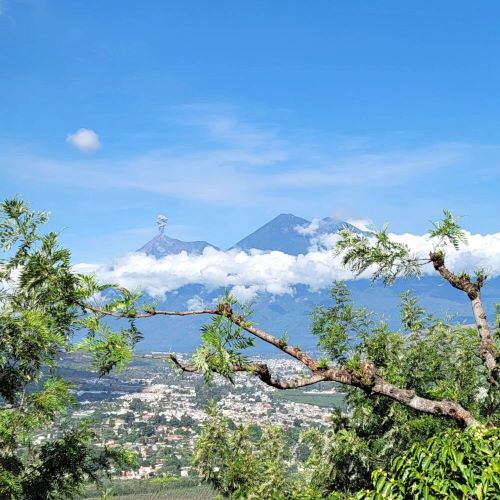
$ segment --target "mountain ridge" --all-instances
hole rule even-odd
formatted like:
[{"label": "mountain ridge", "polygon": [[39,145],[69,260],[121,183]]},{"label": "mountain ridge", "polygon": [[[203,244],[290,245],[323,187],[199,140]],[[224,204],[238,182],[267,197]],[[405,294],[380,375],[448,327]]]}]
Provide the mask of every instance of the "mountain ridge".
[{"label": "mountain ridge", "polygon": [[217,250],[220,248],[205,241],[197,241],[187,242],[169,237],[162,233],[160,233],[136,251],[159,258],[169,255],[177,254],[184,251],[190,254],[201,254],[205,248],[212,247]]},{"label": "mountain ridge", "polygon": [[[308,220],[290,213],[282,213],[258,228],[229,248],[247,251],[254,249],[265,251],[280,251],[292,255],[304,254],[308,252],[314,238],[327,234],[332,234],[342,228],[347,227],[356,232],[363,233],[360,229],[344,221],[330,217],[319,219]],[[161,232],[136,251],[159,258],[169,255],[177,254],[185,251],[190,254],[201,254],[205,248],[210,247],[219,250],[217,246],[205,241],[196,241],[188,242],[169,237]]]}]

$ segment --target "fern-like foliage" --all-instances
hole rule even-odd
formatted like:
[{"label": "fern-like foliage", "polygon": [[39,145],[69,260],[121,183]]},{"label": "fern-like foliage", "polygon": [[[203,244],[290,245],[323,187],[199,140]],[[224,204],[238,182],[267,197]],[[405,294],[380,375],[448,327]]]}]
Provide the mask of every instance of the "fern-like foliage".
[{"label": "fern-like foliage", "polygon": [[[207,382],[211,381],[215,373],[219,374],[232,382],[234,377],[234,367],[243,367],[248,361],[242,351],[255,345],[255,340],[249,336],[241,326],[234,324],[226,315],[222,314],[211,318],[210,322],[201,327],[201,344],[193,354],[192,360],[196,368],[203,373],[204,377]],[[239,315],[246,318],[251,312],[248,308],[239,304],[233,296],[225,295],[218,304],[230,304],[236,310]]]},{"label": "fern-like foliage", "polygon": [[330,292],[333,303],[330,307],[316,306],[311,315],[311,331],[317,338],[319,347],[331,361],[337,364],[345,364],[352,353],[351,347],[362,337],[368,334],[371,324],[369,313],[363,308],[356,308],[353,303],[348,288],[344,282],[335,282]]},{"label": "fern-like foliage", "polygon": [[421,275],[421,259],[412,253],[406,244],[393,241],[388,234],[388,226],[379,231],[374,229],[369,237],[361,234],[356,233],[347,228],[341,229],[339,233],[339,239],[336,245],[335,254],[341,256],[342,265],[358,276],[366,271],[370,271],[372,280],[382,279],[384,284],[391,285],[398,276],[411,277]]},{"label": "fern-like foliage", "polygon": [[457,250],[459,249],[461,244],[467,244],[467,238],[464,231],[459,224],[457,219],[452,214],[449,210],[443,210],[444,218],[439,221],[433,222],[433,228],[428,231],[429,236],[438,240],[438,246],[445,246],[446,244],[450,244]]}]

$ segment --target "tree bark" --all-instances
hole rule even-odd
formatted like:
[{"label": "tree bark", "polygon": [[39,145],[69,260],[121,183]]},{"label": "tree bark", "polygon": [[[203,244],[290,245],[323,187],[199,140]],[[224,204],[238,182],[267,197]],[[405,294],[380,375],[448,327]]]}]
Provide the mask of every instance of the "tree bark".
[{"label": "tree bark", "polygon": [[472,309],[480,339],[480,345],[479,356],[481,359],[488,372],[490,383],[497,385],[500,383],[500,367],[498,361],[498,353],[488,325],[485,312],[480,297],[480,293],[478,293],[477,297],[471,301]]},{"label": "tree bark", "polygon": [[430,259],[436,271],[455,288],[460,290],[466,293],[470,301],[475,322],[480,339],[479,356],[488,373],[488,380],[493,385],[500,385],[500,373],[499,354],[489,327],[484,309],[482,304],[480,292],[484,282],[484,277],[478,278],[477,282],[472,282],[469,276],[464,274],[458,276],[451,272],[445,265],[445,260],[443,252],[430,252]]}]

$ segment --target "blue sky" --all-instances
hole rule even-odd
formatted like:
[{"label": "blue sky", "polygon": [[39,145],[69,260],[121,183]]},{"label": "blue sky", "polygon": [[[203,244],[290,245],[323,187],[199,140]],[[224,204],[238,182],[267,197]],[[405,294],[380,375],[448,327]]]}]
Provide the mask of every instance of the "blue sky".
[{"label": "blue sky", "polygon": [[[332,215],[348,219],[368,218],[379,224],[389,221],[394,232],[423,232],[444,207],[466,216],[465,224],[471,231],[497,233],[500,202],[500,6],[499,2],[301,1],[103,1],[0,0],[0,197],[22,194],[34,207],[51,209],[54,227],[63,229],[63,239],[72,249],[77,260],[97,260],[134,250],[155,234],[154,219],[159,212],[169,215],[168,235],[185,239],[204,239],[225,248],[283,211],[308,218]],[[76,147],[67,138],[83,127],[98,134],[87,152]]]}]

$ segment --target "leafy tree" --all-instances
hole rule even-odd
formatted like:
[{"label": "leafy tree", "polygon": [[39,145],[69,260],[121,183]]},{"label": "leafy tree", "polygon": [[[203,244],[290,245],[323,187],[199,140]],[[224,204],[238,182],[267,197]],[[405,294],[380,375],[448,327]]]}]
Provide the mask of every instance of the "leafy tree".
[{"label": "leafy tree", "polygon": [[[373,316],[354,307],[346,291],[345,285],[338,284],[332,289],[333,308],[317,308],[313,314],[313,328],[321,323],[325,329],[330,327],[328,321],[320,321],[323,314],[330,321],[335,314],[343,318],[354,317],[357,331],[361,332],[357,344],[348,349],[350,362],[359,365],[361,359],[372,359],[384,378],[402,387],[410,387],[429,398],[449,398],[472,410],[482,422],[492,426],[498,425],[500,416],[496,389],[488,383],[485,369],[476,355],[479,340],[470,327],[447,325],[425,313],[410,294],[403,294],[401,312],[403,328],[398,332],[389,331],[384,323],[373,325]],[[295,455],[296,469],[289,471],[289,477],[294,478],[295,490],[291,487],[281,493],[293,491],[302,498],[326,498],[334,492],[347,495],[371,486],[371,471],[390,468],[393,459],[402,454],[415,443],[425,442],[428,438],[459,426],[454,419],[446,419],[424,414],[384,396],[367,393],[356,388],[347,387],[346,402],[350,410],[347,416],[335,415],[327,432],[311,429],[302,434],[301,442],[310,449],[305,460]],[[201,440],[196,447],[207,448],[206,441]],[[230,455],[225,459],[231,463],[236,459]],[[334,322],[335,335],[338,334],[338,323]],[[211,430],[207,436],[217,435]],[[204,467],[211,467],[208,461]],[[304,471],[297,475],[297,469]],[[347,310],[342,311],[339,304]]]},{"label": "leafy tree", "polygon": [[[38,433],[49,428],[59,416],[74,404],[71,384],[57,375],[57,362],[60,354],[71,350],[71,336],[82,327],[80,320],[83,313],[78,303],[91,297],[99,288],[92,279],[72,272],[69,251],[59,246],[55,232],[41,233],[38,229],[48,221],[48,212],[32,212],[25,203],[18,199],[10,199],[0,204],[0,245],[6,256],[0,264],[0,498],[30,498],[43,499],[76,494],[86,478],[98,479],[100,471],[108,471],[121,464],[131,464],[132,458],[128,453],[94,447],[95,435],[90,429],[70,430],[57,439],[37,446],[34,439]],[[102,354],[102,348],[95,360],[102,374],[123,360],[113,351],[112,355]],[[128,335],[122,333],[118,345],[131,345]],[[99,347],[111,345],[106,336],[101,339]],[[97,344],[95,333],[91,332],[89,340]]]},{"label": "leafy tree", "polygon": [[[372,499],[457,499],[467,498],[490,499],[497,498],[500,490],[500,432],[498,428],[472,427],[466,430],[449,429],[422,442],[417,441],[402,455],[394,459],[388,472],[378,468],[374,470],[368,483],[372,487],[349,494],[365,485],[363,475],[370,475],[370,452],[365,441],[349,431],[338,427],[338,421],[326,435],[313,428],[302,433],[301,440],[309,448],[309,456],[304,460],[284,450],[284,434],[272,426],[265,428],[261,439],[252,438],[246,426],[240,426],[233,430],[229,428],[227,419],[213,407],[208,409],[209,419],[197,442],[193,461],[208,482],[214,486],[224,498],[241,499],[296,499],[307,500],[328,499],[335,500],[349,498],[353,500]],[[338,485],[353,486],[341,489]]]},{"label": "leafy tree", "polygon": [[238,499],[270,499],[281,498],[290,485],[288,484],[285,463],[286,455],[284,437],[280,430],[272,426],[265,427],[260,437],[256,440],[252,440],[252,429],[250,425],[239,426],[232,431],[228,420],[218,412],[216,406],[212,404],[207,408],[208,420],[199,436],[192,460],[194,466],[198,468],[203,478],[217,489],[223,496]]}]

